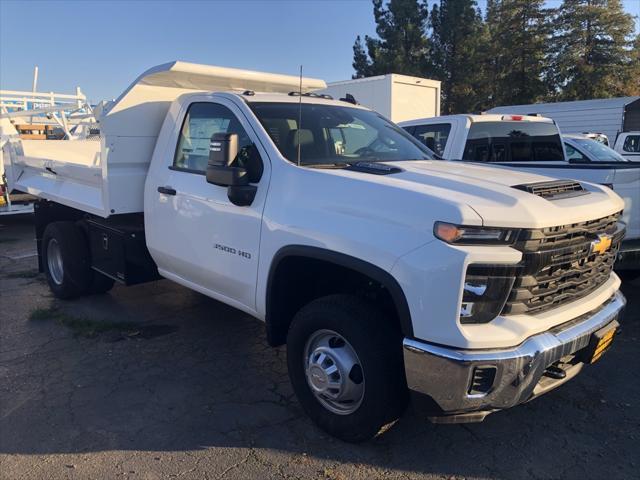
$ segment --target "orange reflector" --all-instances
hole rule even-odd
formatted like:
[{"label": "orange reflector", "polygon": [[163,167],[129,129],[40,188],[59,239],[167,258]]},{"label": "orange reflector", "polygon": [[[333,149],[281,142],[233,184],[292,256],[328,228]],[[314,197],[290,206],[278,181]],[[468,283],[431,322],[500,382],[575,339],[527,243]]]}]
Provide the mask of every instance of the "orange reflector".
[{"label": "orange reflector", "polygon": [[462,235],[464,231],[456,226],[451,224],[443,223],[438,222],[435,228],[435,235],[440,239],[446,242],[450,243],[455,241],[459,239]]}]

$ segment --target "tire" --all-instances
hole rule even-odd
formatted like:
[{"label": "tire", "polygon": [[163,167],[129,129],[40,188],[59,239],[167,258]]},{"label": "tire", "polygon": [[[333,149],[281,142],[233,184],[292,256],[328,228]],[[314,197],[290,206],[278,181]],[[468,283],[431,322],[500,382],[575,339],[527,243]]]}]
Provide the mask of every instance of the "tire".
[{"label": "tire", "polygon": [[88,294],[102,294],[106,293],[112,289],[114,285],[115,280],[103,274],[96,271],[92,271],[92,275],[93,275],[90,286],[88,290]]},{"label": "tire", "polygon": [[88,245],[82,231],[72,222],[53,222],[46,227],[42,239],[42,259],[45,273],[50,289],[57,298],[64,299],[76,298],[86,293],[90,284],[92,272],[90,268]]},{"label": "tire", "polygon": [[[386,316],[363,299],[347,295],[333,295],[318,299],[305,306],[295,315],[289,330],[287,340],[287,358],[289,375],[294,390],[304,410],[318,426],[333,436],[348,442],[361,442],[373,438],[387,425],[397,420],[406,408],[408,395],[403,363],[401,333]],[[342,395],[346,392],[353,394],[344,402],[334,401],[317,389],[327,387],[331,381],[345,387],[326,391],[331,395]],[[338,367],[338,383],[333,376],[327,376],[333,362],[336,367],[354,364],[339,359],[350,358],[354,352],[357,365],[347,372]],[[317,352],[329,351],[322,365],[322,371],[318,370],[318,362],[322,357]]]}]

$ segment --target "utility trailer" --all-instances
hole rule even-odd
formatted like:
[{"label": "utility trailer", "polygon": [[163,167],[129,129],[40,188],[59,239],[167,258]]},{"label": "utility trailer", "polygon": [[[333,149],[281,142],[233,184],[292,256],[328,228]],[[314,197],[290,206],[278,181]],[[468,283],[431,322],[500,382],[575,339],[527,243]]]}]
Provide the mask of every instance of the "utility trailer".
[{"label": "utility trailer", "polygon": [[326,85],[320,80],[177,62],[148,69],[98,118],[99,140],[60,141],[9,139],[9,167],[15,187],[38,197],[35,214],[40,265],[55,296],[66,299],[110,290],[115,280],[130,285],[162,277],[235,307],[265,322],[267,342],[273,346],[286,344],[289,378],[302,407],[315,422],[330,433],[349,442],[370,439],[401,416],[410,396],[434,422],[478,422],[490,413],[532,400],[572,378],[587,364],[596,361],[611,344],[625,300],[612,264],[625,231],[619,217],[624,204],[612,190],[597,185],[435,159],[432,152],[391,121],[364,107],[313,93]]}]

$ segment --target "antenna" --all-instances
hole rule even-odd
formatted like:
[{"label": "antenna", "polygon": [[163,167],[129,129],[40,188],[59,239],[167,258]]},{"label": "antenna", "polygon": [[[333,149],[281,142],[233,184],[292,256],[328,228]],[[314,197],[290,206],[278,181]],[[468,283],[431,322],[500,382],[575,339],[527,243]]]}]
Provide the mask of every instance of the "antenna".
[{"label": "antenna", "polygon": [[[35,100],[35,94],[37,91],[38,75],[39,69],[37,65],[34,68],[33,82],[32,85],[32,94],[33,92],[32,102],[36,101]],[[33,120],[33,116],[30,117],[30,121],[32,124]]]},{"label": "antenna", "polygon": [[303,67],[304,66],[300,65],[299,93],[299,114],[298,118],[297,141],[297,165],[300,166],[301,160],[301,143],[300,138],[302,122],[302,77]]}]

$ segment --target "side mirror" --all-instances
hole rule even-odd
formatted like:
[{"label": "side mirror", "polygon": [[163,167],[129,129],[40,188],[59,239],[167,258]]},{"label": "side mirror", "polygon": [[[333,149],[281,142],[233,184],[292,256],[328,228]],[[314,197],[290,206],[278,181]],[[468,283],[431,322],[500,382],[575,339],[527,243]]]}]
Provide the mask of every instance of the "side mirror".
[{"label": "side mirror", "polygon": [[258,188],[254,185],[249,185],[250,177],[246,169],[242,167],[232,166],[238,154],[238,135],[234,133],[217,133],[212,135],[210,142],[210,146],[209,159],[206,172],[206,178],[207,182],[215,185],[228,187],[228,198],[234,205],[241,206],[249,206],[253,201]]}]

